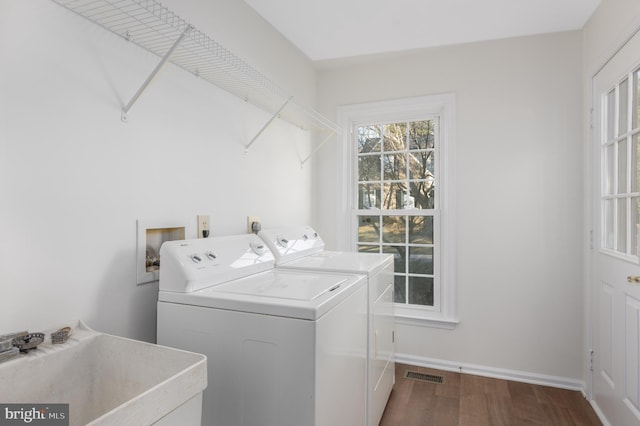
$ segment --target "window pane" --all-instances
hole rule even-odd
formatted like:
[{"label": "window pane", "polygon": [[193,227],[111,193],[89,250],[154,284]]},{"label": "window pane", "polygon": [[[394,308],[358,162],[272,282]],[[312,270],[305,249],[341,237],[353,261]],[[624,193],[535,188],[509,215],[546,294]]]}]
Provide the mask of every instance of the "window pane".
[{"label": "window pane", "polygon": [[397,273],[406,273],[406,246],[382,246],[383,253],[393,254],[394,258],[394,271]]},{"label": "window pane", "polygon": [[604,239],[603,244],[604,248],[613,249],[613,200],[603,200],[603,239]]},{"label": "window pane", "polygon": [[381,177],[381,167],[380,156],[376,155],[363,155],[358,157],[358,181],[380,181]]},{"label": "window pane", "polygon": [[384,125],[384,143],[383,147],[384,151],[388,152],[397,151],[405,151],[406,147],[406,139],[407,123],[393,123],[395,124]]},{"label": "window pane", "polygon": [[627,132],[628,116],[628,100],[629,102],[628,90],[629,88],[628,79],[626,79],[619,85],[619,112],[618,110],[619,118],[619,127],[618,136]]},{"label": "window pane", "polygon": [[409,236],[409,243],[426,244],[433,244],[434,240],[433,237],[433,216],[413,216],[408,218]]},{"label": "window pane", "polygon": [[614,149],[615,145],[609,145],[605,147],[603,154],[605,156],[604,163],[605,171],[604,169],[603,189],[603,194],[613,194],[614,170],[614,165],[615,155]]},{"label": "window pane", "polygon": [[623,253],[626,253],[627,231],[627,222],[626,199],[617,199],[617,241],[616,250]]},{"label": "window pane", "polygon": [[394,303],[407,303],[406,292],[406,276],[402,275],[394,275]]},{"label": "window pane", "polygon": [[382,198],[381,204],[382,208],[388,210],[394,210],[403,209],[406,203],[411,201],[407,199],[406,188],[405,183],[401,182],[395,182],[393,183],[385,184],[384,187],[383,200]]},{"label": "window pane", "polygon": [[424,120],[426,121],[411,122],[409,129],[409,149],[413,150],[434,148],[435,144],[435,139],[434,135],[435,127],[435,122],[432,120]]},{"label": "window pane", "polygon": [[409,273],[423,274],[428,275],[433,275],[434,271],[433,247],[409,247]]},{"label": "window pane", "polygon": [[627,193],[627,144],[626,139],[619,141],[618,150],[618,194]]},{"label": "window pane", "polygon": [[358,205],[359,209],[380,208],[381,194],[381,184],[359,184],[358,186],[359,190],[358,199],[359,200]]},{"label": "window pane", "polygon": [[423,277],[417,277],[409,276],[409,303],[413,304],[429,306],[433,306],[433,278]]},{"label": "window pane", "polygon": [[640,157],[638,154],[640,151],[640,137],[637,135],[633,137],[632,142],[633,155],[632,160],[632,165],[635,169],[632,174],[632,187],[631,192],[637,192],[640,188]]},{"label": "window pane", "polygon": [[405,158],[406,154],[391,154],[383,155],[384,173],[384,180],[402,180],[406,179],[406,162]]},{"label": "window pane", "polygon": [[405,224],[406,220],[406,216],[383,216],[383,242],[388,243],[406,243],[405,232],[406,227]]},{"label": "window pane", "polygon": [[379,216],[359,216],[358,235],[358,242],[374,242],[378,243],[380,240],[379,232],[380,228],[380,220]]},{"label": "window pane", "polygon": [[409,181],[410,195],[413,201],[413,208],[422,209],[435,209],[435,190],[434,179],[424,181]]},{"label": "window pane", "polygon": [[411,151],[408,153],[409,165],[409,179],[422,179],[433,178],[435,175],[435,166],[434,161],[435,155],[435,151]]},{"label": "window pane", "polygon": [[608,93],[607,98],[607,105],[606,114],[607,118],[606,122],[607,128],[607,141],[611,140],[616,136],[615,131],[615,91],[613,90]]},{"label": "window pane", "polygon": [[416,208],[416,200],[412,193],[404,196],[403,207],[405,209],[412,209]]},{"label": "window pane", "polygon": [[632,128],[638,128],[640,121],[640,70],[638,70],[634,73],[633,84],[633,89],[632,94],[633,92],[632,115]]},{"label": "window pane", "polygon": [[630,236],[631,240],[631,254],[636,255],[640,254],[638,246],[640,242],[639,234],[640,230],[639,223],[640,215],[640,198],[636,197],[631,198],[631,213],[630,222],[632,225]]},{"label": "window pane", "polygon": [[381,147],[381,134],[379,126],[366,126],[358,128],[358,153],[379,152]]}]

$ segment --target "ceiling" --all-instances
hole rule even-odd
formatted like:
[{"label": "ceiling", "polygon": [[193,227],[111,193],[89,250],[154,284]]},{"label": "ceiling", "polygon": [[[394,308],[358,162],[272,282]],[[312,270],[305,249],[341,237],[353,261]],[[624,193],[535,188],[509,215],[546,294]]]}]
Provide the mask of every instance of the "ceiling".
[{"label": "ceiling", "polygon": [[259,14],[311,59],[315,61],[400,51],[462,43],[546,33],[581,29],[602,0],[244,0]]}]

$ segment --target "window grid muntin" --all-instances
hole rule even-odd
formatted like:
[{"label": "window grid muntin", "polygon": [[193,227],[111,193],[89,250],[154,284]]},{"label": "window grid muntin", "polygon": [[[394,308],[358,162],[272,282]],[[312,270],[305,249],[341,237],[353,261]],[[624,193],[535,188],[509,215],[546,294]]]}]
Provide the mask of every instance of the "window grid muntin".
[{"label": "window grid muntin", "polygon": [[[404,243],[392,242],[384,242],[383,239],[384,232],[378,233],[378,241],[358,241],[358,251],[365,247],[374,248],[376,253],[392,253],[383,249],[397,246],[401,246],[410,251],[411,248],[431,248],[433,252],[432,262],[433,274],[423,274],[410,272],[410,266],[411,260],[409,256],[405,256],[403,268],[402,272],[394,271],[394,285],[397,278],[402,277],[404,281],[404,295],[405,301],[399,304],[417,306],[432,309],[439,309],[440,282],[439,277],[440,254],[437,250],[439,235],[436,224],[436,217],[432,215],[424,215],[425,210],[418,210],[414,212],[402,211],[404,214],[395,214],[395,216],[407,216],[407,221],[410,216],[426,216],[433,217],[433,243],[429,244],[415,243],[409,243],[409,227],[405,225]],[[410,285],[410,277],[423,278],[429,278],[433,279],[433,305],[414,305],[409,303]],[[382,223],[385,215],[381,211],[379,215],[374,215],[368,210],[364,210],[365,214],[358,213],[358,219],[362,216],[378,216],[378,223]],[[394,256],[394,265],[395,263],[395,254]]]},{"label": "window grid muntin", "polygon": [[[638,135],[640,135],[640,83],[640,67],[621,78],[615,86],[602,95],[601,164],[601,225],[600,247],[603,251],[638,262],[640,250],[637,245],[639,240],[636,228],[638,210],[637,204],[640,193],[639,189],[640,171],[638,165]],[[624,177],[624,188],[620,182],[621,145],[624,145],[625,167],[627,172]],[[625,104],[623,108],[625,119],[621,118],[620,110],[622,99]],[[621,129],[621,120],[627,125]],[[621,87],[626,90],[621,95]]]},{"label": "window grid muntin", "polygon": [[[409,273],[410,256],[405,255],[403,272],[394,272],[394,280],[401,277],[404,281],[404,293],[405,299],[403,304],[433,310],[440,310],[440,255],[438,242],[440,237],[439,222],[437,218],[437,212],[440,182],[439,177],[440,172],[439,159],[440,138],[439,115],[433,115],[422,120],[404,121],[395,121],[384,123],[355,125],[356,129],[370,128],[374,126],[385,126],[400,123],[406,123],[406,133],[410,130],[410,123],[424,121],[432,121],[433,143],[433,148],[409,148],[412,144],[407,134],[405,136],[405,150],[385,150],[384,131],[380,132],[379,144],[379,151],[373,151],[361,152],[361,143],[358,139],[355,160],[357,165],[355,169],[357,178],[355,180],[358,208],[362,203],[360,189],[362,185],[379,185],[382,199],[386,196],[384,189],[386,184],[405,184],[404,193],[411,197],[411,183],[433,183],[433,208],[422,209],[416,208],[406,208],[384,209],[381,201],[380,207],[365,209],[359,208],[355,210],[356,218],[358,222],[357,231],[357,246],[359,251],[368,248],[376,248],[377,253],[387,253],[384,249],[396,246],[402,246],[409,252],[412,247],[432,248],[432,274]],[[409,226],[405,225],[412,216],[432,217],[432,244],[409,243]],[[432,305],[415,305],[409,303],[410,277],[432,279]],[[411,179],[409,156],[414,153],[431,153],[431,160],[433,171],[430,178]],[[384,242],[384,216],[405,216],[404,242]],[[405,155],[405,179],[385,179],[385,162],[383,158],[387,155]],[[374,156],[380,158],[379,180],[361,180],[359,164],[362,157]],[[378,217],[378,225],[380,230],[377,242],[360,240],[360,217]],[[355,132],[359,140],[360,131]]]},{"label": "window grid muntin", "polygon": [[[434,182],[432,199],[436,209],[439,196],[439,165],[439,149],[440,139],[439,135],[440,129],[440,115],[432,115],[420,120],[403,121],[399,120],[372,124],[359,124],[355,125],[358,151],[355,156],[356,192],[358,206],[362,204],[360,198],[359,185],[379,183],[383,191],[385,183],[393,184],[402,183],[407,183],[405,190],[406,198],[411,197],[410,190],[410,182],[429,182],[430,177],[413,179],[411,178],[409,156],[410,153],[432,152],[431,164],[432,162],[434,170],[431,180]],[[425,122],[427,121],[432,122],[433,148],[421,148],[411,149],[408,134],[411,123]],[[405,144],[405,150],[385,150],[384,137],[384,130],[386,126],[396,125],[403,123],[406,125]],[[405,156],[404,179],[385,179],[385,164],[384,157],[387,155],[399,155],[401,154]],[[380,167],[378,171],[381,180],[360,180],[360,159],[364,157],[380,157],[379,163]],[[379,138],[377,144],[373,147],[379,147],[379,151],[374,151],[360,152],[361,143],[360,136],[361,129],[368,129],[370,135],[372,127],[380,126],[382,131],[378,132]],[[386,194],[382,193],[382,200]]]}]

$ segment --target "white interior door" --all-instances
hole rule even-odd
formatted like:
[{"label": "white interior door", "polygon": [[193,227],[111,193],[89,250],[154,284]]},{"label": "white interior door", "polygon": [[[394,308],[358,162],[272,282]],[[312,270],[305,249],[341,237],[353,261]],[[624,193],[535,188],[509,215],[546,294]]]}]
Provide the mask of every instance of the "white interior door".
[{"label": "white interior door", "polygon": [[640,154],[640,109],[638,99],[640,95],[640,32],[594,77],[594,124],[593,128],[594,182],[594,232],[592,304],[591,311],[594,355],[593,372],[593,397],[596,407],[612,426],[640,426]]}]

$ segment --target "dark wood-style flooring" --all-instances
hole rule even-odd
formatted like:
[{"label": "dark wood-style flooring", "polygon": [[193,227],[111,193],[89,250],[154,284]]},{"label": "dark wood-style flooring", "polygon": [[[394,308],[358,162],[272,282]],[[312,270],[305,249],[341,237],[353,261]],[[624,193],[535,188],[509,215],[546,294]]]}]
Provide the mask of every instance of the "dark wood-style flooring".
[{"label": "dark wood-style flooring", "polygon": [[[539,425],[552,426],[575,425],[602,425],[592,408],[581,392],[478,376],[437,370],[400,364],[396,364],[396,382],[379,426],[496,426]],[[428,374],[444,376],[444,384],[439,384],[404,378],[406,370],[415,371]]]}]

